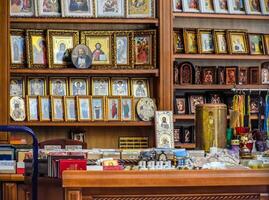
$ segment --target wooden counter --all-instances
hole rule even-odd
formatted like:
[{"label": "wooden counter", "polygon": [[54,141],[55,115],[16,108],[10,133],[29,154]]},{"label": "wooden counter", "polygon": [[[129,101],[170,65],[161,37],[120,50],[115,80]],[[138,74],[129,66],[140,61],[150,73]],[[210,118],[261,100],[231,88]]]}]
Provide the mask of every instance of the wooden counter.
[{"label": "wooden counter", "polygon": [[205,170],[201,171],[117,171],[93,172],[64,171],[63,175],[63,186],[65,190],[65,200],[94,200],[156,200],[192,200],[196,199],[203,200],[235,200],[265,200],[269,200],[269,170]]}]

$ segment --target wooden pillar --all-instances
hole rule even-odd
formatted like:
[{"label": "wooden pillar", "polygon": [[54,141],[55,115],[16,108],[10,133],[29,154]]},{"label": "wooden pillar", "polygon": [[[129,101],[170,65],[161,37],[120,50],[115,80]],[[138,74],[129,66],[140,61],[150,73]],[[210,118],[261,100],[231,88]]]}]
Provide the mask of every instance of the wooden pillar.
[{"label": "wooden pillar", "polygon": [[172,36],[172,31],[170,30],[173,30],[172,25],[172,1],[170,0],[158,0],[159,16],[159,30],[160,28],[159,35],[159,39],[160,47],[159,45],[160,53],[160,91],[160,110],[172,110],[173,106],[173,81],[172,56],[172,48],[171,46],[173,37]]},{"label": "wooden pillar", "polygon": [[3,200],[17,200],[17,184],[15,183],[3,183]]}]

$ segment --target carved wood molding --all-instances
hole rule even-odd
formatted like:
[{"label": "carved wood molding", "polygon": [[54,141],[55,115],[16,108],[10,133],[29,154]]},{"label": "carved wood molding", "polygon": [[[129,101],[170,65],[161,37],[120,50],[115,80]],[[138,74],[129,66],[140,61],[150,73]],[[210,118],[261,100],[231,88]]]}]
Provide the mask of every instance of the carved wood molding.
[{"label": "carved wood molding", "polygon": [[4,183],[3,186],[3,200],[17,200],[17,184],[15,183]]},{"label": "carved wood molding", "polygon": [[77,189],[79,190],[66,190],[65,197],[66,200],[82,200],[82,197],[81,190]]}]

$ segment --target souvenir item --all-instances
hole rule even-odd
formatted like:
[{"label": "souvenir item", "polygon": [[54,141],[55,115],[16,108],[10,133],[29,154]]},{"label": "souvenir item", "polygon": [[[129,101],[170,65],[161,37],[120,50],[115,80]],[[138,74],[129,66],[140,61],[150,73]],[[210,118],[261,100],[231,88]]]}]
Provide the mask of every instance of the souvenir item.
[{"label": "souvenir item", "polygon": [[219,104],[223,103],[223,100],[220,94],[211,94],[211,93],[207,95],[208,99],[207,97],[207,103],[215,104]]},{"label": "souvenir item", "polygon": [[15,96],[20,97],[24,97],[25,95],[25,91],[24,86],[25,88],[24,84],[25,84],[24,78],[18,77],[12,77],[10,80],[10,95],[11,97]]},{"label": "souvenir item", "polygon": [[110,95],[110,79],[106,77],[93,77],[92,80],[92,85],[91,83],[92,89],[92,96],[106,96]]},{"label": "souvenir item", "polygon": [[127,17],[130,18],[154,18],[155,16],[155,1],[153,0],[133,1],[135,0],[126,0],[127,2]]},{"label": "souvenir item", "polygon": [[124,121],[130,121],[134,120],[135,111],[134,110],[134,101],[133,97],[121,97],[121,120]]},{"label": "souvenir item", "polygon": [[183,12],[199,12],[199,0],[182,0],[183,10]]},{"label": "souvenir item", "polygon": [[216,81],[215,80],[216,78],[215,67],[203,67],[202,70],[202,83],[205,84],[215,84]]},{"label": "souvenir item", "polygon": [[117,31],[114,36],[115,58],[115,64],[117,68],[124,68],[122,69],[128,68],[132,68],[133,66],[132,46],[132,32],[126,31]]},{"label": "souvenir item", "polygon": [[213,0],[199,0],[200,11],[203,13],[214,13]]},{"label": "souvenir item", "polygon": [[218,73],[217,74],[218,80],[218,84],[222,85],[226,83],[225,74],[225,67],[220,67],[222,66],[218,67],[217,71]]},{"label": "souvenir item", "polygon": [[39,115],[38,108],[38,98],[35,96],[28,96],[26,97],[27,105],[27,117],[28,121],[38,121],[39,118],[38,113]]},{"label": "souvenir item", "polygon": [[60,17],[61,15],[61,0],[35,0],[35,4],[36,16],[43,17]]},{"label": "souvenir item", "polygon": [[47,95],[46,86],[46,78],[40,77],[29,77],[28,80],[28,92],[27,92],[29,96],[43,96]]},{"label": "souvenir item", "polygon": [[187,144],[194,143],[194,136],[192,127],[182,127],[182,131],[181,140],[180,142],[184,144]]},{"label": "souvenir item", "polygon": [[80,133],[82,132],[72,132],[72,140],[83,142],[85,142],[85,132]]},{"label": "souvenir item", "polygon": [[261,83],[264,84],[269,84],[269,62],[265,62],[267,63],[263,63],[261,69]]},{"label": "souvenir item", "polygon": [[226,54],[228,53],[228,49],[226,37],[226,32],[223,30],[214,30],[213,33],[214,31],[213,38],[214,36],[214,40],[215,52],[218,54]]},{"label": "souvenir item", "polygon": [[99,17],[124,17],[125,15],[125,1],[123,0],[112,0],[114,1],[108,0],[96,0],[95,2],[95,6],[96,16]]},{"label": "souvenir item", "polygon": [[260,71],[259,67],[250,67],[249,70],[250,80],[250,84],[256,84],[256,85],[260,84]]},{"label": "souvenir item", "polygon": [[173,11],[176,12],[182,12],[182,1],[184,0],[173,0]]},{"label": "souvenir item", "polygon": [[207,30],[199,29],[198,32],[198,47],[199,53],[203,54],[204,53],[214,53],[214,45],[212,32],[211,30]]},{"label": "souvenir item", "polygon": [[175,146],[179,144],[181,141],[181,129],[180,128],[176,128],[175,126],[174,131],[174,140]]},{"label": "souvenir item", "polygon": [[11,62],[11,67],[15,67],[17,68],[22,67],[26,64],[26,60],[25,35],[23,30],[20,30],[14,29],[10,31],[10,46],[11,54],[10,52]]},{"label": "souvenir item", "polygon": [[205,102],[205,100],[203,96],[201,95],[190,95],[189,98],[189,112],[190,114],[194,114],[196,109],[196,106],[200,104],[204,104]]},{"label": "souvenir item", "polygon": [[40,96],[38,97],[39,103],[38,102],[39,106],[39,113],[40,121],[50,121],[51,117],[51,104],[49,96]]},{"label": "souvenir item", "polygon": [[194,29],[184,29],[183,33],[184,37],[184,43],[185,53],[189,54],[187,53],[196,54],[198,52],[197,41],[196,30]]},{"label": "souvenir item", "polygon": [[50,68],[61,68],[66,67],[71,64],[71,52],[70,50],[76,46],[79,42],[79,31],[63,30],[48,30],[47,33],[48,47],[49,53],[48,51],[49,64]]},{"label": "souvenir item", "polygon": [[138,102],[136,106],[136,110],[139,117],[142,121],[151,121],[154,117],[155,112],[157,108],[155,102],[150,98],[141,98]]},{"label": "souvenir item", "polygon": [[195,84],[201,84],[202,70],[200,66],[195,66]]},{"label": "souvenir item", "polygon": [[51,100],[52,114],[52,121],[64,121],[64,105],[63,98],[61,97],[51,96]]},{"label": "souvenir item", "polygon": [[177,30],[175,30],[174,33],[174,53],[184,53],[184,45],[183,30],[181,29]]},{"label": "souvenir item", "polygon": [[90,50],[86,45],[80,45],[82,44],[78,45],[72,50],[72,62],[75,67],[79,69],[85,69],[90,68],[90,67],[92,63],[92,54]]},{"label": "souvenir item", "polygon": [[260,34],[248,34],[250,50],[250,54],[257,55],[263,55],[264,53],[264,43],[263,36]]},{"label": "souvenir item", "polygon": [[79,96],[81,97],[77,97],[77,105],[78,121],[90,121],[92,116],[91,109],[91,97],[87,96]]},{"label": "souvenir item", "polygon": [[251,114],[255,114],[259,113],[259,98],[257,97],[251,97],[250,100],[250,112]]},{"label": "souvenir item", "polygon": [[54,77],[56,78],[50,78],[49,82],[50,92],[49,94],[55,96],[67,96],[68,94],[68,82],[67,78],[58,78]]},{"label": "souvenir item", "polygon": [[216,13],[227,13],[229,12],[228,7],[228,0],[214,0],[214,9]]},{"label": "souvenir item", "polygon": [[47,58],[47,48],[46,39],[44,31],[40,30],[27,30],[26,34],[27,42],[27,47],[28,63],[28,67],[31,68],[46,68],[48,63]]},{"label": "souvenir item", "polygon": [[103,121],[104,119],[104,114],[105,110],[104,103],[104,97],[92,97],[91,107],[92,115],[92,120],[95,121]]},{"label": "souvenir item", "polygon": [[173,122],[173,113],[170,111],[156,111],[155,114],[155,122],[156,140],[156,147],[159,148],[174,148]]},{"label": "souvenir item", "polygon": [[69,83],[70,95],[73,96],[85,96],[89,94],[88,81],[88,79],[86,78],[78,78],[72,77],[74,78],[70,78]]},{"label": "souvenir item", "polygon": [[228,31],[227,34],[228,43],[229,51],[232,54],[248,54],[248,49],[246,37],[246,33],[245,32],[235,31]]},{"label": "souvenir item", "polygon": [[249,78],[248,73],[248,68],[246,67],[241,67],[239,68],[238,79],[238,84],[240,85],[244,85],[248,84],[248,76]]},{"label": "souvenir item", "polygon": [[186,112],[186,103],[185,98],[176,98],[175,101],[176,105],[175,112],[177,114],[185,114]]},{"label": "souvenir item", "polygon": [[121,107],[120,97],[107,97],[106,104],[106,108],[107,114],[106,112],[107,120],[110,121],[119,121],[121,118],[121,110],[120,105]]},{"label": "souvenir item", "polygon": [[25,102],[23,98],[19,97],[12,97],[10,100],[10,118],[11,116],[12,120],[17,121],[23,121],[27,118],[26,117]]},{"label": "souvenir item", "polygon": [[237,81],[237,68],[235,67],[226,67],[226,85],[235,85]]},{"label": "souvenir item", "polygon": [[181,63],[179,68],[180,74],[180,84],[192,84],[193,76],[193,71],[194,67],[193,67],[192,63],[188,62],[185,62]]},{"label": "souvenir item", "polygon": [[129,96],[129,79],[127,78],[112,78],[111,81],[111,90],[112,96]]},{"label": "souvenir item", "polygon": [[65,116],[65,121],[76,121],[77,119],[77,113],[76,102],[76,98],[74,97],[69,97],[65,96],[64,99]]},{"label": "souvenir item", "polygon": [[242,0],[228,0],[228,5],[229,13],[234,14],[245,14],[245,8],[244,1]]},{"label": "souvenir item", "polygon": [[269,34],[264,34],[264,41],[265,51],[266,49],[265,53],[269,55]]},{"label": "souvenir item", "polygon": [[269,5],[268,0],[261,0],[260,2],[262,14],[265,15],[269,15]]},{"label": "souvenir item", "polygon": [[258,0],[246,0],[244,1],[245,5],[246,13],[249,14],[261,14],[261,10],[260,1]]},{"label": "souvenir item", "polygon": [[25,1],[19,0],[19,1],[14,0],[10,0],[10,16],[23,17],[29,17],[34,16],[34,0],[29,0]]},{"label": "souvenir item", "polygon": [[174,62],[174,84],[179,84],[179,63],[178,62]]},{"label": "souvenir item", "polygon": [[67,0],[61,0],[62,4],[62,13],[63,17],[93,17],[94,15],[94,0],[85,0],[81,1]]},{"label": "souvenir item", "polygon": [[133,95],[135,98],[150,97],[149,84],[149,80],[147,79],[137,78],[134,78],[132,79],[131,80],[132,97]]}]

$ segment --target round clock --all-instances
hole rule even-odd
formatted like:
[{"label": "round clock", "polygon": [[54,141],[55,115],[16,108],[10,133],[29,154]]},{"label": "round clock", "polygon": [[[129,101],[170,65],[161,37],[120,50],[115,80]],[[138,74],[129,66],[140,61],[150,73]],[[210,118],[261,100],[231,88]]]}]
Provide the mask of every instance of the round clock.
[{"label": "round clock", "polygon": [[150,98],[141,98],[138,102],[136,107],[137,113],[139,117],[142,121],[151,121],[154,117],[155,112],[157,109],[155,102]]}]

